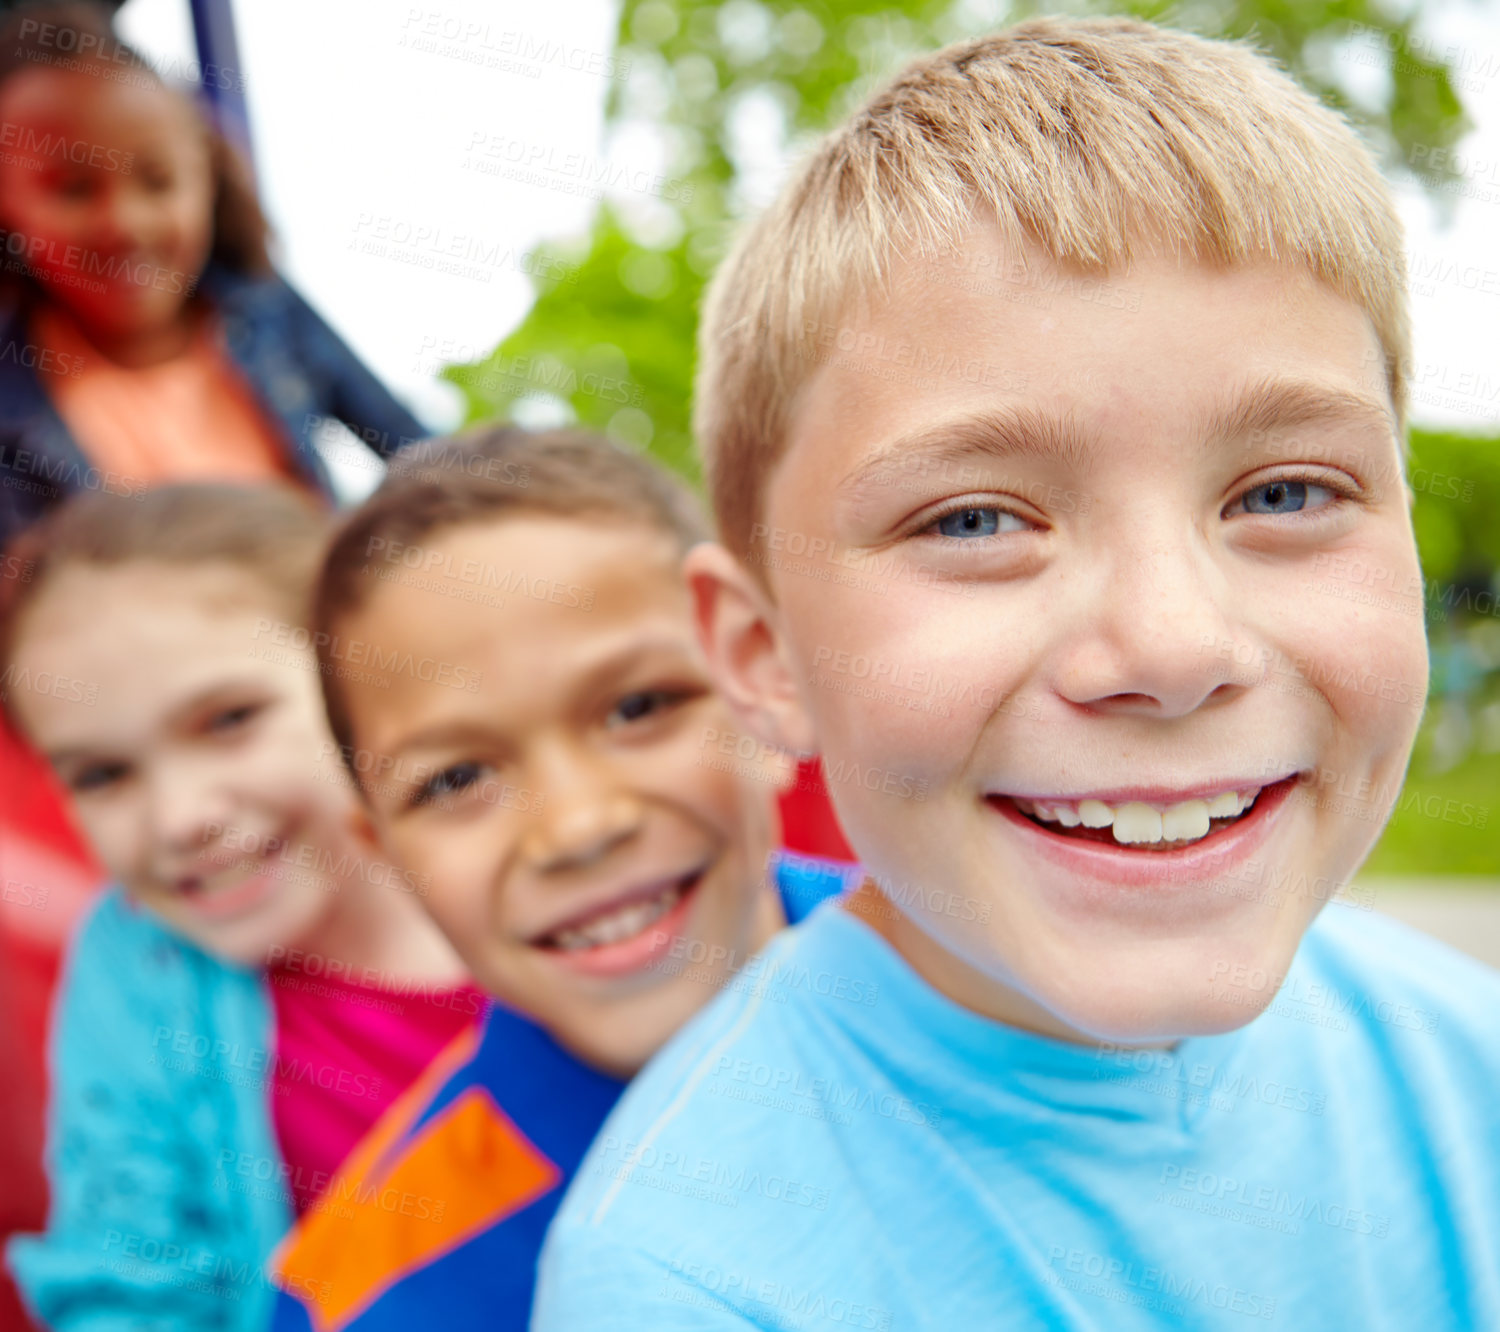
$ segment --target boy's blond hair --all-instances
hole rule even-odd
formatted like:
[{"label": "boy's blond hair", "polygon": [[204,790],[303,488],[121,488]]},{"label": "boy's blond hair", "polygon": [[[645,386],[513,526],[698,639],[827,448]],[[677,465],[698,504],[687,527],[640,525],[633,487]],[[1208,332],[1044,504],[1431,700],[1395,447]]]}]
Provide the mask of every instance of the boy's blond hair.
[{"label": "boy's blond hair", "polygon": [[1398,421],[1404,423],[1409,334],[1402,229],[1375,163],[1350,126],[1250,47],[1158,28],[1134,19],[1045,19],[950,47],[914,62],[825,140],[765,214],[747,229],[712,281],[702,320],[694,424],[723,541],[741,558],[751,554],[766,478],[785,447],[791,400],[814,368],[813,341],[859,297],[878,292],[897,256],[951,254],[976,215],[992,216],[1011,251],[1036,243],[1056,261],[1095,273],[1117,270],[1137,252],[1177,249],[1203,261],[1241,262],[1260,256],[1303,266],[1366,310],[1385,353],[1384,373]]}]

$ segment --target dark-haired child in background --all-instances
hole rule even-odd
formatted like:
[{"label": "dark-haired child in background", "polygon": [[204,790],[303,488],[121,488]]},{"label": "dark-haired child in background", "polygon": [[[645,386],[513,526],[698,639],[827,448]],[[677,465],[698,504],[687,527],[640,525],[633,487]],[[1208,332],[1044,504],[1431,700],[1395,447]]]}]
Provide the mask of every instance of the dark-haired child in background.
[{"label": "dark-haired child in background", "polygon": [[0,345],[0,540],[8,537],[66,494],[87,487],[129,493],[163,480],[291,479],[326,493],[329,475],[311,440],[323,418],[340,420],[382,455],[426,433],[313,310],[274,271],[267,252],[267,230],[244,165],[191,101],[166,86],[142,59],[113,36],[106,11],[91,3],[27,7],[11,17],[0,36],[0,115],[17,149],[0,156],[0,227],[4,228],[3,281],[16,297]]}]

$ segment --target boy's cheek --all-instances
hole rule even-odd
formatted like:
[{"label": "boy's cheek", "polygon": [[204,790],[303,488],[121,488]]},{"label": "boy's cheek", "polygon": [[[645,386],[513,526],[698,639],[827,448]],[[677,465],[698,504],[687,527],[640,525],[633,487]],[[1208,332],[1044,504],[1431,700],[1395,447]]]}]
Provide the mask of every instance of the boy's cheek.
[{"label": "boy's cheek", "polygon": [[1357,743],[1369,749],[1384,749],[1393,744],[1411,744],[1424,706],[1428,683],[1428,656],[1421,599],[1417,597],[1408,606],[1377,602],[1353,612],[1324,605],[1321,622],[1302,643],[1289,645],[1298,674],[1313,687],[1326,693]]}]

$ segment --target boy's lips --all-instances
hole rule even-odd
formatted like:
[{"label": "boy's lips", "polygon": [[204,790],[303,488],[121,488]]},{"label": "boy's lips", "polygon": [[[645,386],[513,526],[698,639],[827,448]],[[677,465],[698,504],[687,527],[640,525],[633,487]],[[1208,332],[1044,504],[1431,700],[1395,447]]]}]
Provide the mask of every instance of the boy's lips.
[{"label": "boy's lips", "polygon": [[217,921],[237,916],[260,906],[275,890],[276,876],[274,869],[265,858],[261,857],[262,864],[248,875],[238,872],[218,876],[217,881],[200,876],[185,876],[174,885],[177,901],[200,919]]},{"label": "boy's lips", "polygon": [[258,907],[274,892],[278,881],[271,848],[286,846],[299,830],[294,827],[260,839],[261,850],[253,854],[241,851],[230,854],[207,852],[192,872],[177,876],[169,885],[178,902],[199,918],[216,921],[233,917]]},{"label": "boy's lips", "polygon": [[[1264,840],[1276,820],[1298,778],[1296,773],[1271,783],[1230,781],[1183,791],[1144,787],[1077,797],[1016,797],[994,794],[985,797],[989,806],[1026,834],[1027,840],[1038,852],[1076,874],[1125,886],[1160,885],[1164,879],[1196,882],[1210,877],[1247,855]],[[1241,812],[1229,816],[1226,801],[1215,807],[1214,801],[1238,790]],[[1075,823],[1069,822],[1073,810],[1095,815]],[[1203,832],[1205,806],[1216,810]]]},{"label": "boy's lips", "polygon": [[706,864],[682,875],[665,878],[618,893],[533,937],[533,945],[570,969],[600,976],[617,976],[639,971],[663,954],[675,936],[684,928],[698,888],[707,869]]}]

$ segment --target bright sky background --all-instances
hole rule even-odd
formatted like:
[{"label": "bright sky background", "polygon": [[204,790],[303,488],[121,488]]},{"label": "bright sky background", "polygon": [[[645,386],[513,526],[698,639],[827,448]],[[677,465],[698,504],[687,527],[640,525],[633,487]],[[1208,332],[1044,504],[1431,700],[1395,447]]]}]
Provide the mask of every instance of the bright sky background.
[{"label": "bright sky background", "polygon": [[[569,191],[567,167],[540,186],[477,171],[476,163],[504,166],[517,141],[541,164],[590,163],[607,154],[633,168],[660,169],[660,146],[638,132],[602,142],[603,106],[613,66],[614,4],[606,0],[396,2],[392,0],[240,0],[235,4],[263,202],[279,235],[279,266],[391,387],[436,429],[455,424],[457,395],[434,377],[443,363],[482,356],[521,320],[532,299],[523,257],[542,240],[583,232],[596,203]],[[1469,0],[1440,0],[1426,7],[1422,33],[1440,50],[1453,45],[1474,130],[1458,148],[1471,177],[1446,220],[1415,184],[1396,181],[1414,269],[1415,375],[1412,416],[1418,423],[1500,431],[1500,8]],[[193,48],[187,0],[129,0],[120,16],[123,34],[157,59],[191,68]],[[1378,89],[1384,77],[1375,46],[1356,42],[1328,55],[1353,91]],[[757,195],[784,164],[773,146],[757,174]],[[749,138],[776,144],[775,126]],[[446,255],[459,272],[438,271]]]}]

